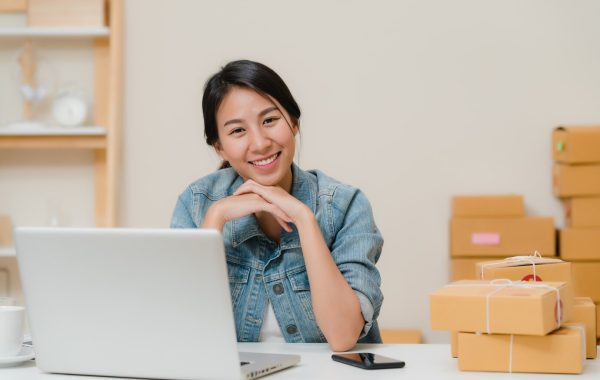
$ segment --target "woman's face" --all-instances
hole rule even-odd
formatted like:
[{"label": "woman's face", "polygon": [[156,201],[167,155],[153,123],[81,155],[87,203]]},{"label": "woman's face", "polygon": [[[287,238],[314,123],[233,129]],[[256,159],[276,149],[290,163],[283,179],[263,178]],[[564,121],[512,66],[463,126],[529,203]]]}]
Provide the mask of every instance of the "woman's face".
[{"label": "woman's face", "polygon": [[294,137],[297,132],[297,126],[292,124],[290,117],[283,107],[273,98],[263,96],[253,90],[241,87],[232,87],[226,95],[217,111],[216,116],[219,140],[215,145],[216,150],[223,159],[228,161],[238,174],[245,179],[251,179],[263,185],[272,186],[278,185],[289,192],[291,188],[292,175],[291,166],[295,152],[295,142]]}]

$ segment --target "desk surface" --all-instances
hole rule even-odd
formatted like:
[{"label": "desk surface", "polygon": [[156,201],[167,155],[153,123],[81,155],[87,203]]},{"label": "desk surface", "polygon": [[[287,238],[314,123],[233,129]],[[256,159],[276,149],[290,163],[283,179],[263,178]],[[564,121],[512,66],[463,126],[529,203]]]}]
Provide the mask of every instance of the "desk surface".
[{"label": "desk surface", "polygon": [[[450,357],[450,347],[446,344],[396,345],[358,345],[354,351],[369,351],[406,361],[406,367],[402,369],[395,369],[368,371],[334,362],[330,358],[331,352],[327,344],[243,343],[238,343],[239,351],[274,353],[282,353],[299,354],[302,358],[300,364],[296,366],[263,378],[267,380],[290,379],[338,379],[342,380],[365,379],[461,379],[499,379],[506,380],[508,375],[504,373],[480,372],[460,372],[457,367],[457,360]],[[106,379],[104,378],[66,375],[54,375],[42,373],[36,366],[34,362],[29,362],[19,367],[5,368],[0,368],[0,378],[15,380],[49,380]],[[584,373],[575,378],[579,380],[600,378],[600,359],[586,360]],[[549,375],[545,374],[515,374],[510,375],[511,380],[527,379],[547,379]],[[574,375],[552,375],[552,379],[574,379]]]}]

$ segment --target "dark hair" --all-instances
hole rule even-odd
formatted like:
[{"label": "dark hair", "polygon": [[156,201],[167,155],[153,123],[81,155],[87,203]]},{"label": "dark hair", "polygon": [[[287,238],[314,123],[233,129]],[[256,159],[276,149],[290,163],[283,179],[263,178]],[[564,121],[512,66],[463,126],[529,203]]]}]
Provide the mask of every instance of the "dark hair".
[{"label": "dark hair", "polygon": [[[265,65],[257,62],[246,60],[239,60],[228,63],[218,72],[208,79],[205,85],[202,102],[204,122],[204,133],[207,144],[213,146],[218,140],[218,128],[216,118],[217,111],[222,101],[232,87],[238,86],[251,89],[262,95],[267,95],[277,100],[289,115],[293,124],[298,125],[301,112],[299,107],[286,84],[277,73]],[[230,166],[227,162],[223,162],[221,168]]]}]

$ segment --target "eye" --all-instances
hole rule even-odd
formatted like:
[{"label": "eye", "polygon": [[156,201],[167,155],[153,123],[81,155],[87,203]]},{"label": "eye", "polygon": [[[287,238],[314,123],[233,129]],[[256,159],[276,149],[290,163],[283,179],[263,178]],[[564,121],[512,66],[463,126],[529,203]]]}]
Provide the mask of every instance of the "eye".
[{"label": "eye", "polygon": [[242,128],[234,128],[236,129],[232,129],[229,133],[229,135],[233,135],[242,133],[243,131],[244,133],[244,129]]},{"label": "eye", "polygon": [[279,118],[277,117],[268,117],[263,121],[263,125],[271,125],[275,123]]}]

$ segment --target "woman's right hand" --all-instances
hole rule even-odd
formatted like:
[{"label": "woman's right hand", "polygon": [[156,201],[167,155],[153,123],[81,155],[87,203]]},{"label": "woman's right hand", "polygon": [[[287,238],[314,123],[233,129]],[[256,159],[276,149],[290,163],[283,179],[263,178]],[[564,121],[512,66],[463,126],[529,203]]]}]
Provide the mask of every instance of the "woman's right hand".
[{"label": "woman's right hand", "polygon": [[211,205],[207,211],[202,228],[208,228],[215,229],[222,231],[224,224],[229,221],[259,212],[267,212],[274,216],[274,217],[284,230],[291,233],[291,229],[288,224],[292,222],[291,218],[286,214],[277,206],[268,202],[260,196],[254,193],[247,193],[249,194],[234,195],[224,198]]}]

